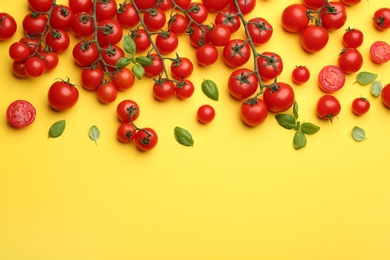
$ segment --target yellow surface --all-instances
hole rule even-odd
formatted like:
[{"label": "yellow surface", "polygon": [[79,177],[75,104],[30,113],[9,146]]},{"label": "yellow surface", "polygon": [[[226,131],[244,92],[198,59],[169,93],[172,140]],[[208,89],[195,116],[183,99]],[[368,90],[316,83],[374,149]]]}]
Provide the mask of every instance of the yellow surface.
[{"label": "yellow surface", "polygon": [[[297,65],[307,65],[312,73],[311,81],[301,86],[293,85],[300,108],[300,119],[314,123],[322,127],[319,133],[308,137],[308,147],[295,152],[292,145],[293,132],[279,126],[271,113],[263,125],[252,129],[244,126],[238,115],[240,103],[229,96],[226,85],[229,70],[220,62],[208,68],[196,68],[192,79],[196,86],[196,92],[190,100],[182,101],[175,98],[167,102],[155,102],[151,90],[152,80],[145,78],[128,91],[122,92],[113,104],[101,105],[93,93],[80,89],[80,100],[74,108],[66,112],[55,112],[49,109],[46,97],[49,86],[57,78],[68,78],[80,85],[80,69],[74,65],[70,49],[60,56],[60,65],[56,70],[36,79],[18,79],[12,76],[8,46],[22,36],[21,22],[28,9],[26,0],[2,1],[0,10],[13,14],[19,25],[18,33],[11,39],[0,43],[1,78],[0,91],[0,108],[2,112],[0,126],[0,260],[164,259],[197,260],[209,259],[364,260],[390,260],[390,173],[388,165],[390,111],[382,105],[380,99],[372,97],[368,88],[353,83],[356,75],[348,75],[345,87],[335,94],[342,104],[342,111],[334,123],[319,120],[315,114],[315,103],[322,93],[317,86],[316,77],[321,67],[336,63],[344,29],[349,26],[361,29],[365,35],[364,45],[359,48],[365,59],[362,70],[376,72],[384,85],[390,82],[390,64],[374,65],[369,58],[368,48],[376,40],[389,40],[389,32],[378,32],[372,27],[371,18],[375,10],[388,4],[387,0],[362,1],[359,5],[347,8],[348,20],[344,28],[332,33],[326,49],[313,55],[306,54],[299,45],[299,36],[284,32],[279,21],[283,7],[298,0],[258,1],[257,10],[247,17],[259,16],[268,19],[274,27],[274,36],[270,42],[260,47],[257,51],[274,51],[282,56],[286,68],[278,80],[291,83],[291,71]],[[116,139],[115,131],[119,124],[115,115],[116,104],[127,98],[137,100],[142,113],[136,124],[140,126],[151,126],[159,133],[159,145],[152,151],[143,154],[132,145],[121,144]],[[37,119],[29,128],[15,130],[8,126],[5,116],[6,106],[16,99],[27,99],[37,107]],[[198,124],[195,116],[197,108],[206,102],[216,108],[216,119],[208,125]],[[211,101],[201,92],[200,85],[204,78],[214,80],[220,88],[220,102]],[[191,148],[178,145],[173,136],[174,126],[184,127],[192,133],[196,144]],[[350,109],[352,99],[365,95],[372,103],[368,114],[361,117],[354,116]],[[53,122],[66,118],[67,128],[59,139],[47,139],[47,131]],[[367,139],[359,144],[352,139],[351,130],[356,124],[366,130]],[[194,52],[183,35],[178,53],[194,59]],[[88,128],[96,124],[102,132],[97,146],[88,137]],[[242,31],[234,36],[242,37]],[[72,46],[77,42],[72,37]],[[252,67],[252,60],[246,66]]]}]

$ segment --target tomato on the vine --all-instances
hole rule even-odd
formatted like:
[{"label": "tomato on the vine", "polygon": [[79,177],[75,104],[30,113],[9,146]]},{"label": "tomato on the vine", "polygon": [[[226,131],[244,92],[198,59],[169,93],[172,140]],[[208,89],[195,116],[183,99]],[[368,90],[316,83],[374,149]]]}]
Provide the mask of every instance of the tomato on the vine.
[{"label": "tomato on the vine", "polygon": [[130,123],[126,122],[128,123],[121,123],[117,130],[117,137],[119,141],[124,143],[128,143],[132,142],[135,138],[136,131],[137,131],[134,125]]},{"label": "tomato on the vine", "polygon": [[388,62],[390,59],[390,45],[387,43],[383,41],[377,41],[370,45],[370,56],[371,58],[374,62],[379,64]]},{"label": "tomato on the vine", "polygon": [[283,69],[283,63],[282,58],[278,54],[270,52],[263,52],[262,54],[257,57],[257,62],[259,73],[262,79],[265,80],[269,80],[274,79],[280,75],[282,73]]},{"label": "tomato on the vine", "polygon": [[302,2],[306,7],[310,9],[314,9],[315,10],[320,8],[325,4],[326,0],[302,0]]},{"label": "tomato on the vine", "polygon": [[191,45],[197,48],[207,43],[209,43],[208,34],[208,33],[211,29],[211,27],[206,25],[199,25],[201,26],[194,25],[190,25],[189,32],[189,36]]},{"label": "tomato on the vine", "polygon": [[207,124],[213,121],[215,117],[215,109],[210,105],[206,104],[200,106],[197,111],[197,120],[203,124]]},{"label": "tomato on the vine", "polygon": [[328,93],[332,93],[337,91],[341,89],[344,85],[346,80],[345,74],[343,72],[339,67],[332,65],[327,65],[321,69],[319,73],[318,80],[319,86],[321,90]]},{"label": "tomato on the vine", "polygon": [[150,53],[152,54],[148,54],[147,58],[151,59],[152,63],[152,64],[148,66],[144,66],[145,72],[145,76],[150,77],[155,77],[159,75],[163,72],[164,69],[163,62],[158,54],[154,53]]},{"label": "tomato on the vine", "polygon": [[251,38],[254,44],[257,45],[263,44],[267,42],[271,39],[273,32],[273,28],[271,24],[264,18],[257,17],[259,18],[253,18],[248,21],[248,31]]},{"label": "tomato on the vine", "polygon": [[57,81],[52,84],[49,89],[48,94],[48,101],[51,107],[56,110],[60,111],[64,111],[69,109],[73,107],[77,102],[79,97],[79,92],[77,88],[72,84],[68,81],[66,81],[60,80],[62,81]]},{"label": "tomato on the vine", "polygon": [[333,31],[341,28],[345,23],[347,19],[347,15],[345,5],[339,2],[329,1],[331,2],[327,2],[320,12],[320,16],[322,24],[323,27],[329,31]]},{"label": "tomato on the vine", "polygon": [[56,68],[59,62],[59,59],[58,54],[52,51],[40,50],[39,53],[40,56],[41,54],[41,58],[45,65],[46,71],[50,71]]},{"label": "tomato on the vine", "polygon": [[172,9],[174,5],[173,4],[171,0],[160,0],[158,3],[158,7],[164,11],[167,11]]},{"label": "tomato on the vine", "polygon": [[241,21],[236,11],[230,10],[222,10],[218,12],[218,13],[215,17],[215,24],[222,24],[226,25],[229,29],[231,33],[237,32],[241,25]]},{"label": "tomato on the vine", "polygon": [[300,39],[301,45],[304,49],[305,50],[310,53],[314,53],[319,51],[323,49],[327,44],[329,39],[329,35],[328,30],[323,27],[316,25],[309,25],[302,31]]},{"label": "tomato on the vine", "polygon": [[170,67],[173,77],[180,80],[183,79],[187,78],[192,74],[193,70],[193,65],[190,59],[189,59],[185,57],[179,57],[175,59],[172,62]]},{"label": "tomato on the vine", "polygon": [[168,22],[168,26],[171,32],[175,33],[176,35],[180,35],[186,32],[186,31],[188,27],[188,22],[186,18],[181,14],[177,13],[170,18]]},{"label": "tomato on the vine", "polygon": [[208,38],[210,42],[211,43],[215,46],[221,47],[219,46],[224,46],[230,41],[231,33],[231,32],[227,25],[221,24],[216,24],[208,33]]},{"label": "tomato on the vine", "polygon": [[11,38],[15,33],[17,29],[17,24],[14,18],[10,14],[2,12],[0,12],[0,40],[5,40]]},{"label": "tomato on the vine", "polygon": [[252,70],[245,68],[241,68],[232,72],[229,77],[228,82],[228,88],[230,93],[234,98],[239,99],[246,99],[253,95],[255,93],[259,86],[258,85],[258,80],[256,74]]},{"label": "tomato on the vine", "polygon": [[388,84],[384,86],[381,92],[381,99],[382,103],[386,106],[384,107],[390,108],[390,84]]},{"label": "tomato on the vine", "polygon": [[187,9],[190,5],[191,4],[191,0],[175,0],[175,2],[177,5],[183,9]]},{"label": "tomato on the vine", "polygon": [[124,52],[122,48],[116,45],[111,45],[113,46],[105,46],[103,47],[104,51],[101,52],[101,56],[104,62],[105,62],[104,66],[105,66],[111,71],[115,71],[116,69],[116,64],[118,61],[120,59],[125,56]]},{"label": "tomato on the vine", "polygon": [[338,116],[341,110],[341,106],[340,103],[337,98],[332,95],[326,94],[319,98],[316,105],[316,111],[317,115],[320,119],[324,119],[329,120],[332,122],[333,118]]},{"label": "tomato on the vine", "polygon": [[27,75],[31,77],[38,77],[44,74],[46,70],[45,64],[43,60],[35,56],[29,58],[25,61],[24,68],[24,69]]},{"label": "tomato on the vine", "polygon": [[215,63],[218,59],[218,51],[216,47],[212,44],[211,43],[207,43],[202,46],[198,47],[196,50],[196,58],[198,62],[201,66],[207,66]]},{"label": "tomato on the vine", "polygon": [[158,31],[162,29],[166,23],[166,16],[164,11],[159,8],[155,8],[149,10],[144,13],[143,20],[146,27],[149,31],[154,32]]},{"label": "tomato on the vine", "polygon": [[367,98],[361,97],[354,99],[352,103],[352,109],[353,113],[360,116],[361,115],[365,114],[369,111],[370,107],[370,103]]},{"label": "tomato on the vine", "polygon": [[215,12],[220,11],[227,7],[229,4],[229,0],[217,0],[219,1],[211,0],[202,0],[202,2],[205,6],[208,11],[211,12]]},{"label": "tomato on the vine", "polygon": [[140,20],[135,8],[132,4],[128,3],[124,4],[120,4],[120,6],[117,12],[117,13],[116,17],[118,22],[120,23],[122,27],[129,28],[131,28],[135,26],[139,23]]},{"label": "tomato on the vine", "polygon": [[107,82],[102,85],[101,85],[96,89],[96,93],[99,100],[104,104],[106,104],[111,103],[115,101],[118,95],[118,91],[114,84],[111,82]]},{"label": "tomato on the vine", "polygon": [[31,10],[38,12],[48,12],[52,6],[52,5],[54,2],[54,0],[28,0],[28,4]]},{"label": "tomato on the vine", "polygon": [[153,94],[156,99],[160,101],[166,101],[173,97],[175,93],[175,86],[173,82],[173,81],[166,79],[159,79],[157,80],[156,80],[153,86]]},{"label": "tomato on the vine", "polygon": [[342,41],[344,46],[347,48],[357,48],[361,46],[363,42],[364,38],[364,36],[361,30],[353,28],[348,27],[343,35]]},{"label": "tomato on the vine", "polygon": [[158,0],[135,0],[133,1],[137,8],[141,10],[149,9],[154,7],[155,5],[156,7],[157,1]]},{"label": "tomato on the vine", "polygon": [[300,85],[305,83],[309,80],[310,76],[310,72],[308,68],[305,66],[296,66],[292,72],[292,79],[294,83]]},{"label": "tomato on the vine", "polygon": [[282,13],[281,19],[282,25],[285,30],[289,32],[294,33],[300,32],[308,26],[310,20],[308,16],[307,15],[307,7],[301,4],[291,4],[284,9]]},{"label": "tomato on the vine", "polygon": [[134,138],[137,148],[143,151],[148,151],[152,149],[157,145],[158,141],[158,136],[155,130],[151,128],[147,127],[146,127],[137,131]]},{"label": "tomato on the vine", "polygon": [[349,49],[345,49],[339,54],[338,61],[338,65],[339,67],[344,73],[349,74],[357,72],[362,67],[363,63],[363,58],[360,52],[355,48],[347,48]]},{"label": "tomato on the vine", "polygon": [[104,20],[99,22],[97,26],[98,26],[97,35],[97,39],[100,44],[104,46],[110,45],[114,45],[118,43],[122,40],[123,34],[123,30],[121,26],[117,21],[112,20],[108,19],[110,20]]},{"label": "tomato on the vine", "polygon": [[136,52],[139,53],[146,51],[151,45],[147,32],[143,29],[138,28],[137,30],[131,31],[130,36],[134,41],[136,45]]},{"label": "tomato on the vine", "polygon": [[375,11],[373,18],[373,23],[376,29],[380,30],[378,31],[383,31],[389,29],[390,27],[390,8],[386,7],[384,7]]},{"label": "tomato on the vine", "polygon": [[181,99],[186,99],[192,96],[194,92],[195,89],[193,84],[192,81],[188,80],[189,79],[185,79],[180,81],[176,84],[176,95]]},{"label": "tomato on the vine", "polygon": [[29,102],[25,100],[14,100],[8,107],[6,111],[7,122],[8,121],[10,125],[16,128],[22,128],[27,126],[33,123],[35,119],[36,115],[36,111],[34,106]]},{"label": "tomato on the vine", "polygon": [[68,4],[74,13],[75,14],[82,12],[88,13],[92,10],[93,4],[94,3],[90,0],[68,0]]},{"label": "tomato on the vine", "polygon": [[257,126],[263,123],[266,119],[268,115],[268,109],[266,104],[262,99],[258,98],[250,98],[245,101],[241,104],[240,113],[241,118],[244,122],[246,124],[253,127]]},{"label": "tomato on the vine", "polygon": [[31,35],[38,35],[44,32],[48,22],[48,18],[43,14],[34,13],[30,13],[25,16],[22,22],[22,26],[26,34]]},{"label": "tomato on the vine", "polygon": [[103,82],[104,75],[104,71],[100,68],[99,67],[95,68],[92,68],[86,67],[82,69],[81,75],[81,79],[82,85],[86,90],[93,91],[97,89]]},{"label": "tomato on the vine", "polygon": [[25,71],[24,67],[25,65],[24,61],[14,61],[12,65],[12,71],[14,75],[15,76],[19,78],[27,78],[28,76]]},{"label": "tomato on the vine", "polygon": [[161,53],[162,54],[168,54],[173,52],[177,49],[178,43],[178,38],[176,34],[172,32],[161,32],[163,33],[159,33],[156,37],[155,42],[157,48]]},{"label": "tomato on the vine", "polygon": [[39,39],[36,37],[32,37],[24,36],[19,40],[20,42],[25,44],[29,49],[30,53],[30,55],[34,54],[36,51],[40,51],[42,48],[42,47],[39,43]]},{"label": "tomato on the vine", "polygon": [[9,55],[13,61],[23,61],[27,59],[29,57],[30,53],[29,49],[28,48],[24,43],[19,42],[15,42],[9,46]]},{"label": "tomato on the vine", "polygon": [[81,41],[74,46],[72,54],[75,61],[79,66],[84,67],[89,67],[99,59],[99,53],[96,44],[92,42],[87,42]]},{"label": "tomato on the vine", "polygon": [[113,83],[118,90],[120,90],[120,91],[129,89],[134,85],[135,81],[135,77],[131,70],[125,67],[116,72],[115,73],[113,79]]},{"label": "tomato on the vine", "polygon": [[140,113],[140,109],[138,104],[134,100],[126,99],[117,104],[116,113],[118,120],[123,123],[128,122],[132,122],[136,120],[139,117]]},{"label": "tomato on the vine", "polygon": [[191,17],[197,24],[203,24],[206,20],[208,16],[208,11],[205,6],[204,4],[196,2],[191,2],[189,7],[185,10],[187,10],[187,14],[189,17],[187,17],[188,21],[190,21],[190,19],[188,18]]},{"label": "tomato on the vine", "polygon": [[276,82],[272,84],[271,83],[270,87],[266,87],[266,88],[263,94],[263,99],[267,106],[269,110],[276,113],[283,112],[289,109],[294,104],[295,96],[293,88],[288,84],[286,83],[280,82]]},{"label": "tomato on the vine", "polygon": [[223,59],[226,64],[230,67],[238,67],[242,66],[250,59],[251,55],[251,49],[249,43],[241,39],[235,39],[231,40],[224,46],[223,51]]},{"label": "tomato on the vine", "polygon": [[55,5],[52,10],[52,13],[51,13],[49,22],[52,29],[58,29],[67,30],[70,28],[74,15],[74,14],[71,8],[67,6],[63,5]]},{"label": "tomato on the vine", "polygon": [[61,53],[68,49],[68,48],[70,44],[70,38],[67,32],[61,29],[55,29],[46,34],[45,41],[46,39],[46,43],[51,49],[51,50],[57,53]]},{"label": "tomato on the vine", "polygon": [[97,1],[96,8],[96,19],[99,21],[105,20],[109,20],[114,18],[117,12],[117,5],[116,0],[95,0]]},{"label": "tomato on the vine", "polygon": [[73,32],[76,36],[82,37],[86,37],[92,35],[94,32],[94,22],[92,16],[85,12],[80,12],[75,14],[72,20],[70,27]]},{"label": "tomato on the vine", "polygon": [[[255,9],[256,5],[256,0],[237,0],[237,3],[240,10],[243,15],[249,14],[251,12]],[[230,0],[230,9],[237,12],[238,10],[238,9],[235,3],[235,0]]]}]

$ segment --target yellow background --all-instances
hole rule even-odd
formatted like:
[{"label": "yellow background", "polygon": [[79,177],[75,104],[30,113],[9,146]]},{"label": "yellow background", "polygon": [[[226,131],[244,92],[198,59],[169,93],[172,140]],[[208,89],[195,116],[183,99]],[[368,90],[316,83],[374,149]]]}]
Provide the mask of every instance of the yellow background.
[{"label": "yellow background", "polygon": [[[80,99],[75,107],[65,112],[55,112],[49,108],[46,97],[48,88],[55,79],[70,77],[72,82],[80,85],[80,69],[73,63],[71,49],[78,39],[72,38],[70,50],[60,56],[59,68],[39,78],[17,79],[12,74],[8,46],[23,36],[21,21],[28,12],[27,0],[2,1],[0,11],[11,13],[18,22],[18,31],[12,39],[0,43],[0,112],[0,218],[0,260],[134,259],[189,260],[217,259],[358,260],[390,260],[390,194],[389,147],[390,111],[382,105],[380,99],[372,97],[368,86],[353,85],[356,74],[347,76],[345,87],[335,94],[342,104],[342,111],[333,124],[318,119],[315,114],[315,103],[322,94],[317,85],[317,74],[323,66],[336,63],[344,30],[349,26],[361,29],[365,35],[364,43],[359,49],[365,58],[362,70],[375,72],[384,85],[390,82],[390,64],[376,65],[369,58],[369,46],[376,40],[389,40],[389,31],[379,32],[373,28],[371,18],[375,10],[388,4],[387,0],[363,1],[354,7],[347,7],[348,19],[343,29],[330,33],[329,45],[321,52],[309,55],[300,48],[298,35],[284,32],[280,23],[280,16],[284,7],[299,0],[258,0],[256,11],[246,17],[265,17],[274,27],[273,40],[258,48],[258,52],[273,51],[282,56],[285,68],[279,79],[293,85],[299,105],[300,119],[317,124],[322,128],[317,134],[308,137],[308,147],[297,151],[292,147],[293,132],[279,126],[271,112],[265,123],[255,128],[245,127],[239,116],[240,103],[229,96],[226,84],[230,71],[221,61],[207,68],[196,67],[191,79],[197,87],[194,96],[185,102],[176,98],[166,102],[158,102],[152,97],[152,80],[145,78],[128,91],[122,92],[114,103],[105,105],[99,103],[95,94],[80,88]],[[153,127],[159,134],[159,142],[155,149],[146,153],[138,151],[135,146],[119,143],[116,139],[116,129],[119,124],[115,114],[116,104],[127,98],[137,101],[142,111],[136,125]],[[36,121],[28,128],[16,130],[7,125],[5,114],[6,106],[16,99],[27,99],[37,108]],[[291,72],[296,65],[306,65],[312,72],[311,80],[300,87],[291,83]],[[198,123],[195,115],[198,107],[208,102],[216,109],[216,119],[206,126]],[[191,131],[195,141],[194,147],[183,147],[174,140],[173,130],[176,125]],[[351,101],[360,96],[369,97],[372,109],[361,118],[351,113]],[[213,79],[220,89],[220,101],[208,100],[199,87],[203,79]],[[47,132],[52,123],[62,119],[67,121],[66,131],[59,139],[47,139]],[[185,35],[180,36],[179,54],[194,59],[194,51]],[[366,129],[367,139],[359,144],[352,139],[351,130],[356,125]],[[101,136],[97,146],[88,138],[88,128],[93,125],[100,127]],[[233,36],[242,37],[242,30]],[[251,60],[246,67],[253,67]],[[65,0],[57,2],[67,4]]]}]

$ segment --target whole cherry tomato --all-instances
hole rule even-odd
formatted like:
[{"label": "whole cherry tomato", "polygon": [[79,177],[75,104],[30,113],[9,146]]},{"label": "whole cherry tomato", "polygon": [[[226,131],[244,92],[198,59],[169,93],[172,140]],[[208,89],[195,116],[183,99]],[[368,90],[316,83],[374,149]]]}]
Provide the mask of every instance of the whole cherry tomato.
[{"label": "whole cherry tomato", "polygon": [[148,66],[144,66],[145,72],[145,76],[150,77],[155,77],[159,75],[163,72],[164,69],[163,62],[160,57],[160,56],[155,53],[150,53],[152,54],[148,54],[147,57],[152,60],[152,64]]},{"label": "whole cherry tomato", "polygon": [[86,67],[82,69],[81,77],[82,85],[86,90],[93,91],[95,90],[103,83],[104,73],[102,69],[98,67],[96,68],[92,68]]},{"label": "whole cherry tomato", "polygon": [[29,49],[28,48],[24,43],[19,42],[15,42],[9,46],[9,55],[13,61],[23,61],[27,59],[29,57],[30,53]]},{"label": "whole cherry tomato", "polygon": [[40,56],[41,54],[41,58],[45,65],[46,71],[50,71],[56,68],[59,62],[59,59],[58,54],[52,51],[40,50],[39,53]]},{"label": "whole cherry tomato", "polygon": [[181,99],[186,99],[192,96],[194,92],[195,89],[193,84],[192,81],[188,80],[189,79],[185,79],[178,82],[175,87],[176,87],[176,95]]},{"label": "whole cherry tomato", "polygon": [[192,20],[199,24],[203,24],[206,20],[208,16],[208,11],[205,6],[204,4],[196,2],[191,2],[189,7],[187,9],[187,14],[189,17],[186,16],[189,22],[190,20],[189,16],[190,18],[191,16]]},{"label": "whole cherry tomato", "polygon": [[122,27],[129,28],[135,27],[139,22],[140,20],[135,8],[132,4],[128,3],[126,4],[120,4],[120,6],[117,12],[117,13],[116,17],[118,22],[119,22]]},{"label": "whole cherry tomato", "polygon": [[323,49],[327,44],[329,39],[329,34],[327,30],[323,27],[315,25],[309,25],[302,31],[300,40],[301,44],[301,45],[304,49],[305,50],[310,53],[314,53],[319,51]]},{"label": "whole cherry tomato", "polygon": [[12,71],[15,76],[19,78],[25,78],[29,77],[25,71],[24,67],[25,65],[24,61],[14,61],[12,65]]},{"label": "whole cherry tomato", "polygon": [[74,14],[76,14],[82,12],[88,13],[92,10],[93,4],[92,0],[68,0],[68,4],[69,6],[72,10]]},{"label": "whole cherry tomato", "polygon": [[57,53],[61,53],[67,50],[70,44],[70,38],[67,32],[61,29],[55,29],[46,34],[45,41],[46,39],[46,43],[51,49],[51,50]]},{"label": "whole cherry tomato", "polygon": [[43,60],[35,56],[28,58],[25,62],[24,68],[27,75],[31,77],[38,77],[44,74],[46,70],[45,64]]},{"label": "whole cherry tomato", "polygon": [[72,84],[68,81],[66,81],[60,80],[62,81],[57,81],[52,84],[49,89],[48,94],[48,101],[51,107],[56,110],[60,111],[64,111],[69,109],[73,107],[77,102],[79,97],[79,92],[77,88]]},{"label": "whole cherry tomato", "polygon": [[264,52],[259,56],[257,58],[257,62],[259,73],[262,79],[265,80],[269,80],[274,79],[280,75],[282,73],[283,69],[283,62],[281,58],[278,54],[270,52]]},{"label": "whole cherry tomato", "polygon": [[156,0],[135,0],[133,1],[134,3],[137,7],[137,8],[142,10],[147,9],[154,8],[152,7],[156,6],[157,2]]},{"label": "whole cherry tomato", "polygon": [[118,43],[122,40],[123,34],[123,30],[121,26],[117,21],[111,20],[103,20],[98,23],[97,37],[98,41],[102,46],[113,45],[117,44]]},{"label": "whole cherry tomato", "polygon": [[241,118],[244,122],[246,124],[253,127],[257,126],[263,123],[266,119],[268,115],[268,109],[266,104],[262,99],[258,98],[250,98],[245,101],[241,104],[240,113]]},{"label": "whole cherry tomato", "polygon": [[258,85],[258,80],[256,75],[252,70],[245,68],[241,68],[232,72],[229,77],[228,82],[228,88],[231,95],[235,98],[240,100],[249,98],[251,96],[255,93],[259,86]]},{"label": "whole cherry tomato", "polygon": [[227,25],[221,24],[216,24],[208,33],[208,38],[211,44],[218,47],[223,46],[225,46],[230,40],[231,34],[230,30]]},{"label": "whole cherry tomato", "polygon": [[200,106],[197,111],[197,120],[203,124],[207,124],[213,121],[215,117],[215,109],[210,105],[206,104]]},{"label": "whole cherry tomato", "polygon": [[354,99],[352,103],[352,110],[354,114],[359,115],[359,116],[367,113],[370,108],[370,103],[367,98],[361,97]]},{"label": "whole cherry tomato", "polygon": [[344,49],[340,54],[338,58],[338,65],[341,70],[346,74],[349,74],[357,72],[362,67],[363,63],[363,58],[360,52],[355,48],[347,48],[349,49]]},{"label": "whole cherry tomato", "polygon": [[183,79],[187,78],[192,74],[193,70],[193,65],[190,59],[183,57],[179,57],[175,59],[172,62],[170,67],[173,77],[180,80]]},{"label": "whole cherry tomato", "polygon": [[0,40],[5,40],[11,38],[15,33],[17,29],[17,24],[15,20],[10,14],[2,12],[0,12]]},{"label": "whole cherry tomato", "polygon": [[321,8],[325,4],[326,0],[302,0],[302,2],[307,8],[316,10],[317,9]]},{"label": "whole cherry tomato", "polygon": [[207,66],[215,63],[218,59],[218,51],[216,47],[212,44],[211,43],[207,43],[202,46],[198,47],[196,50],[196,58],[198,62],[201,66]]},{"label": "whole cherry tomato", "polygon": [[316,105],[316,110],[317,116],[321,119],[329,120],[332,122],[333,118],[338,116],[341,110],[341,106],[340,103],[337,98],[332,95],[326,94],[319,98]]},{"label": "whole cherry tomato", "polygon": [[119,69],[121,70],[115,72],[113,80],[113,83],[117,89],[121,91],[124,90],[130,89],[133,86],[135,82],[135,77],[131,70],[125,67],[126,68]]},{"label": "whole cherry tomato", "polygon": [[309,80],[310,76],[310,72],[308,68],[304,66],[296,66],[292,72],[292,79],[294,83],[300,85],[305,83]]},{"label": "whole cherry tomato", "polygon": [[172,32],[161,32],[163,33],[159,33],[156,37],[155,43],[157,48],[160,52],[162,54],[168,54],[173,52],[177,49],[178,43],[178,38],[176,34]]},{"label": "whole cherry tomato", "polygon": [[145,12],[143,17],[144,23],[147,29],[152,32],[160,31],[164,26],[166,23],[166,16],[164,11],[159,8],[155,8]]},{"label": "whole cherry tomato", "polygon": [[225,63],[226,64],[230,67],[234,67],[233,68],[242,66],[249,60],[251,56],[251,52],[250,45],[245,41],[241,39],[234,39],[232,40],[231,40],[224,46],[223,51],[223,59]]},{"label": "whole cherry tomato", "polygon": [[289,32],[294,33],[300,32],[308,26],[310,20],[306,13],[308,9],[304,5],[300,4],[291,4],[284,9],[282,13],[281,19],[282,25],[285,30]]},{"label": "whole cherry tomato", "polygon": [[156,147],[156,146],[158,142],[158,136],[155,130],[151,128],[147,127],[146,127],[137,131],[134,138],[135,143],[138,149],[142,151],[147,151],[151,150]]},{"label": "whole cherry tomato", "polygon": [[118,91],[112,82],[107,82],[97,88],[96,91],[97,96],[101,103],[106,104],[111,103],[115,101],[118,95]]},{"label": "whole cherry tomato", "polygon": [[117,130],[117,137],[119,141],[125,143],[129,143],[133,141],[135,137],[136,131],[137,131],[134,125],[130,123],[121,123]]},{"label": "whole cherry tomato", "polygon": [[114,71],[116,70],[116,64],[118,61],[120,59],[125,56],[124,52],[122,48],[116,45],[111,45],[113,46],[104,46],[103,49],[106,50],[101,52],[101,56],[105,64],[104,65],[104,66],[109,69],[107,70]]},{"label": "whole cherry tomato", "polygon": [[219,1],[211,0],[202,0],[202,2],[205,6],[208,11],[211,12],[215,12],[220,11],[225,8],[229,5],[229,0],[217,0]]},{"label": "whole cherry tomato", "polygon": [[178,14],[175,14],[169,19],[168,24],[170,31],[178,35],[184,34],[187,30],[188,26],[188,22],[186,18],[181,14],[177,13]]},{"label": "whole cherry tomato", "polygon": [[226,10],[223,10],[219,11],[215,17],[215,24],[222,24],[226,25],[229,29],[231,33],[237,32],[241,25],[241,21],[236,11],[224,9]]},{"label": "whole cherry tomato", "polygon": [[189,30],[189,36],[191,45],[197,48],[207,43],[209,43],[208,34],[208,33],[211,29],[211,27],[206,25],[202,25],[198,26],[191,24]]},{"label": "whole cherry tomato", "polygon": [[28,0],[28,4],[30,8],[34,11],[39,12],[48,12],[52,6],[54,1],[55,0]]},{"label": "whole cherry tomato", "polygon": [[99,52],[95,43],[91,42],[87,42],[81,41],[74,46],[72,54],[75,61],[79,66],[84,67],[89,67],[99,59]]},{"label": "whole cherry tomato", "polygon": [[70,28],[74,15],[73,11],[70,7],[63,5],[55,5],[53,8],[50,18],[49,22],[52,29],[61,29],[66,31]]},{"label": "whole cherry tomato", "polygon": [[355,5],[361,2],[361,0],[341,0],[342,3],[349,6]]},{"label": "whole cherry tomato", "polygon": [[153,86],[153,94],[156,99],[160,101],[166,101],[173,97],[175,93],[175,87],[174,83],[170,80],[164,79],[158,79],[160,80],[156,80]]},{"label": "whole cherry tomato", "polygon": [[342,41],[344,46],[347,48],[357,48],[361,46],[363,42],[364,38],[364,36],[361,30],[353,28],[348,27],[343,35]]},{"label": "whole cherry tomato", "polygon": [[94,24],[92,16],[85,12],[79,12],[74,15],[70,26],[71,29],[76,36],[82,37],[86,37],[92,35],[94,32]]},{"label": "whole cherry tomato", "polygon": [[339,2],[335,2],[331,1],[332,2],[327,2],[320,12],[320,16],[322,24],[323,27],[329,31],[333,31],[339,29],[344,26],[345,23],[347,19],[347,15],[345,5]]},{"label": "whole cherry tomato", "polygon": [[38,35],[43,33],[46,28],[48,21],[47,17],[43,14],[34,13],[30,13],[25,16],[22,22],[22,25],[24,30],[26,34],[31,35]]},{"label": "whole cherry tomato", "polygon": [[139,117],[140,113],[140,109],[138,104],[134,100],[126,99],[125,99],[118,104],[116,110],[116,114],[119,121],[124,123],[127,122],[134,121]]},{"label": "whole cherry tomato", "polygon": [[373,23],[376,29],[378,29],[379,31],[388,30],[386,29],[390,28],[390,8],[386,7],[382,7],[384,8],[381,8],[376,11],[375,12],[373,18]]},{"label": "whole cherry tomato", "polygon": [[286,83],[281,82],[277,82],[266,88],[263,94],[263,99],[267,106],[269,110],[276,113],[283,112],[289,109],[294,104],[295,96],[294,91],[290,85]]},{"label": "whole cherry tomato", "polygon": [[138,29],[135,30],[131,32],[130,36],[134,41],[136,45],[136,52],[139,53],[143,52],[147,50],[148,50],[151,45],[147,32],[143,29],[138,28]]},{"label": "whole cherry tomato", "polygon": [[99,21],[106,20],[110,20],[114,18],[117,12],[117,5],[116,0],[95,0],[97,1],[96,8],[96,19]]},{"label": "whole cherry tomato", "polygon": [[[255,9],[256,5],[256,0],[237,0],[237,3],[240,10],[243,15],[249,14],[251,12]],[[238,9],[235,3],[235,0],[230,0],[230,9],[237,12],[238,10]]]},{"label": "whole cherry tomato", "polygon": [[258,17],[260,18],[253,18],[248,21],[248,31],[254,44],[257,45],[263,44],[267,42],[271,39],[273,32],[273,27],[266,19]]}]

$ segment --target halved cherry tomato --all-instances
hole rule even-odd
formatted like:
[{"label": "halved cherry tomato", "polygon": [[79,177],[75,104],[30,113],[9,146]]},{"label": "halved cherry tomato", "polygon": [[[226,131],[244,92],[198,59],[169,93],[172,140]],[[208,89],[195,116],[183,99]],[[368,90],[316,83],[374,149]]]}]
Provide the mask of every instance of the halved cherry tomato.
[{"label": "halved cherry tomato", "polygon": [[346,78],[344,73],[339,67],[332,65],[328,65],[321,69],[319,73],[318,80],[320,89],[324,91],[324,92],[331,93],[335,92],[339,90],[344,86]]},{"label": "halved cherry tomato", "polygon": [[390,60],[390,45],[383,41],[377,41],[373,43],[370,48],[370,56],[373,61],[380,64],[383,63],[384,63]]},{"label": "halved cherry tomato", "polygon": [[31,124],[35,119],[36,115],[36,111],[33,105],[29,102],[25,100],[16,100],[9,105],[6,112],[7,121],[8,121],[10,125],[16,128],[20,128],[25,127]]}]

